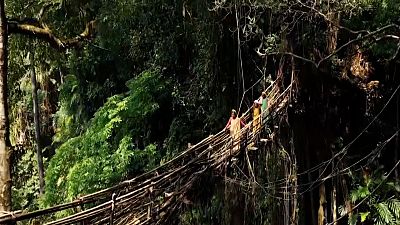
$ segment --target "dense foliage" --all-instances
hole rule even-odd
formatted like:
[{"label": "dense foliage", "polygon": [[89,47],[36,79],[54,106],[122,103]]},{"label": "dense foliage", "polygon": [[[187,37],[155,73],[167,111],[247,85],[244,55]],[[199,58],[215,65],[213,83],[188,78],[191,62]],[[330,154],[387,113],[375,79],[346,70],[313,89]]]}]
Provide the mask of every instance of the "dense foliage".
[{"label": "dense foliage", "polygon": [[146,71],[127,83],[130,90],[126,95],[116,95],[109,98],[104,105],[95,114],[84,133],[68,140],[59,147],[56,154],[50,162],[46,176],[47,189],[46,196],[47,205],[72,200],[80,194],[90,193],[116,183],[129,174],[134,175],[154,166],[158,159],[155,144],[149,144],[141,151],[134,141],[136,137],[146,132],[146,128],[150,118],[159,107],[159,102],[163,100],[164,92],[168,91],[164,81],[157,71]]},{"label": "dense foliage", "polygon": [[[357,210],[349,219],[349,224],[356,224],[359,222],[363,223],[370,222],[378,225],[385,224],[398,224],[400,219],[400,202],[399,198],[400,194],[400,187],[398,182],[387,180],[387,177],[382,172],[380,168],[371,174],[365,174],[362,179],[356,178],[354,183],[355,189],[350,192],[351,201],[355,204],[359,204],[360,206]],[[344,206],[338,210],[343,216],[346,212]]]},{"label": "dense foliage", "polygon": [[[400,0],[341,0],[337,1],[267,0],[218,0],[214,1],[160,0],[133,1],[127,0],[45,0],[37,1],[7,0],[6,11],[9,18],[42,23],[58,37],[72,37],[80,33],[89,21],[96,20],[96,33],[93,39],[84,41],[76,48],[61,52],[51,48],[45,41],[21,35],[11,35],[9,50],[9,92],[11,131],[11,139],[13,146],[13,208],[18,209],[35,209],[74,200],[77,196],[91,193],[142,173],[164,162],[186,147],[223,128],[233,107],[241,112],[249,107],[266,84],[265,80],[283,76],[281,83],[294,82],[291,107],[287,110],[286,121],[273,121],[271,138],[276,141],[265,155],[261,155],[254,161],[259,185],[272,188],[255,191],[216,181],[214,189],[181,215],[182,224],[228,224],[238,211],[244,211],[260,224],[276,224],[284,205],[281,187],[268,184],[276,182],[291,169],[305,171],[329,159],[344,148],[343,143],[337,146],[337,140],[349,144],[362,131],[363,135],[340,160],[332,159],[329,163],[336,163],[329,179],[353,185],[351,191],[342,183],[338,203],[344,216],[350,213],[345,204],[347,200],[360,205],[349,218],[349,223],[398,224],[400,214],[398,169],[387,180],[378,169],[366,180],[347,171],[343,173],[336,172],[366,155],[363,150],[372,148],[399,128],[398,92],[393,100],[389,98],[399,83],[399,36]],[[298,203],[294,206],[302,219],[295,219],[301,223],[315,220],[319,202],[313,181],[326,175],[328,165],[323,171],[314,170],[305,176],[289,180],[299,182]],[[39,85],[39,93],[42,149],[45,160],[46,184],[45,195],[39,196],[32,109],[31,73],[36,74]],[[388,163],[384,170],[389,171],[398,156],[399,138],[392,140],[386,153],[372,160],[376,165]],[[387,110],[378,118],[374,118],[387,103]],[[231,176],[240,177],[243,171],[235,171]],[[366,132],[362,129],[372,121]]]}]

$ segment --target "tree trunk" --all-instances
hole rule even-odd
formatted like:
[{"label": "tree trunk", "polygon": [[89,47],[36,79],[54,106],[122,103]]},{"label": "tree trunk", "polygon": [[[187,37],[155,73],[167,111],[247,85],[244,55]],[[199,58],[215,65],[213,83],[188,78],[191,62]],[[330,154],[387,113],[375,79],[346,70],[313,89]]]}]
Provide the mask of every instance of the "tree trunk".
[{"label": "tree trunk", "polygon": [[323,182],[319,187],[319,202],[318,219],[318,225],[324,225],[325,223],[326,216],[325,209],[326,198],[325,191],[325,185]]},{"label": "tree trunk", "polygon": [[[311,216],[312,220],[310,224],[315,225],[316,225],[317,217],[316,218],[315,208],[316,210],[315,205],[313,191],[311,191],[309,192],[310,198]],[[311,154],[309,145],[309,141],[310,140],[306,139],[306,147],[305,145],[306,153],[306,163],[307,169],[310,169],[311,167]],[[307,173],[308,175],[308,182],[313,182],[313,180],[311,174],[312,173]]]},{"label": "tree trunk", "polygon": [[30,55],[31,77],[32,92],[33,110],[34,118],[35,138],[36,142],[37,160],[38,164],[39,182],[39,191],[41,196],[44,192],[44,170],[42,152],[40,139],[41,135],[40,130],[40,115],[38,99],[37,92],[37,85],[35,69],[34,60],[34,52],[32,51]]},{"label": "tree trunk", "polygon": [[340,13],[338,12],[328,12],[327,17],[330,21],[326,21],[328,22],[328,31],[327,44],[327,48],[328,54],[329,54],[333,53],[336,49],[337,45],[337,41],[338,33],[339,30],[337,26],[339,24],[340,18]]},{"label": "tree trunk", "polygon": [[[287,179],[284,189],[284,195],[283,193],[284,201],[284,216],[283,221],[284,219],[284,225],[289,225],[290,221],[290,203],[289,199],[290,197],[289,192],[290,178],[290,174],[288,170],[290,170],[288,167],[292,166],[290,165],[286,165],[291,163],[286,163],[288,164],[284,165],[284,170],[286,181]],[[288,160],[287,158],[286,160]]]},{"label": "tree trunk", "polygon": [[[297,190],[298,184],[297,178],[298,180],[297,173],[297,161],[295,152],[294,141],[294,133],[292,128],[291,130],[291,138],[290,143],[292,163],[291,165],[292,169],[293,177],[291,180],[292,184],[291,192],[292,196],[292,208],[291,225],[297,225],[298,223],[298,194]],[[292,67],[292,75],[294,75],[294,64]],[[294,61],[292,57],[292,59],[292,64]]]},{"label": "tree trunk", "polygon": [[332,193],[332,219],[333,225],[337,225],[337,207],[336,194],[337,196],[336,191],[336,183],[333,184]]},{"label": "tree trunk", "polygon": [[8,38],[6,17],[4,8],[5,6],[4,0],[0,0],[0,211],[11,211],[11,170],[10,159],[11,151],[9,137],[9,123],[8,116],[7,93],[7,46]]},{"label": "tree trunk", "polygon": [[[396,163],[399,159],[399,134],[396,135],[394,156],[395,160],[394,163]],[[399,130],[399,104],[400,104],[399,100],[399,96],[397,96],[396,113],[396,129]],[[395,180],[398,180],[399,178],[399,170],[397,167],[394,172],[395,172]]]}]

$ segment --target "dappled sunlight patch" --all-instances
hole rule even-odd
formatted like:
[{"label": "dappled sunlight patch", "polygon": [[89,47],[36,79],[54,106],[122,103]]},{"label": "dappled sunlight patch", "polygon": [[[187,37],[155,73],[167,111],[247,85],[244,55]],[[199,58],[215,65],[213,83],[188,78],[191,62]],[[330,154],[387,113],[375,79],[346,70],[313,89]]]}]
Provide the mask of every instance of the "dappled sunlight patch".
[{"label": "dappled sunlight patch", "polygon": [[368,62],[365,56],[361,50],[362,49],[357,49],[357,51],[355,55],[352,59],[350,70],[353,76],[360,78],[363,80],[366,80],[372,74],[374,70],[370,62]]}]

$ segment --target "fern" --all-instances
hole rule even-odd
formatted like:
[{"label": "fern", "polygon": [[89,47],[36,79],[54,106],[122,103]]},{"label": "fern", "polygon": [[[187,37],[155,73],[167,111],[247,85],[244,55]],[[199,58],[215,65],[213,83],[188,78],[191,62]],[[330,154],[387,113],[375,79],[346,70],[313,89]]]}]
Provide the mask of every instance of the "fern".
[{"label": "fern", "polygon": [[361,186],[356,190],[351,191],[350,195],[351,197],[351,201],[354,203],[359,200],[364,198],[370,195],[370,193],[368,189],[369,188],[365,186]]},{"label": "fern", "polygon": [[[382,168],[377,168],[373,173],[366,183],[364,178],[363,180],[353,177],[355,188],[350,192],[349,199],[354,204],[358,204],[357,210],[363,210],[361,211],[355,211],[353,215],[348,217],[348,224],[352,225],[358,222],[362,223],[371,224],[372,222],[377,225],[400,225],[400,202],[398,192],[398,184],[395,182],[386,180],[386,176],[383,176],[384,172]],[[339,206],[338,210],[342,217],[347,214],[345,206]]]},{"label": "fern", "polygon": [[394,218],[397,220],[400,220],[400,200],[396,199],[389,199],[391,200],[387,200],[386,203],[388,206],[388,207],[392,213]]},{"label": "fern", "polygon": [[381,219],[383,218],[375,218],[375,225],[388,225]]},{"label": "fern", "polygon": [[386,224],[394,224],[395,222],[394,217],[388,206],[385,202],[382,202],[375,205],[374,206],[376,210],[378,218],[378,220],[382,220]]}]

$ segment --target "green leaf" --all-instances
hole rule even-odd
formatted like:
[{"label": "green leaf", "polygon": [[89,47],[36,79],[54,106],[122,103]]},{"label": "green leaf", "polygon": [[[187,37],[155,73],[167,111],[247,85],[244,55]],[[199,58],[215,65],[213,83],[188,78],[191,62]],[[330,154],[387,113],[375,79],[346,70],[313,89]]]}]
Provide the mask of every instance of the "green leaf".
[{"label": "green leaf", "polygon": [[362,212],[360,213],[361,221],[362,222],[364,222],[367,218],[370,213],[371,212]]}]

